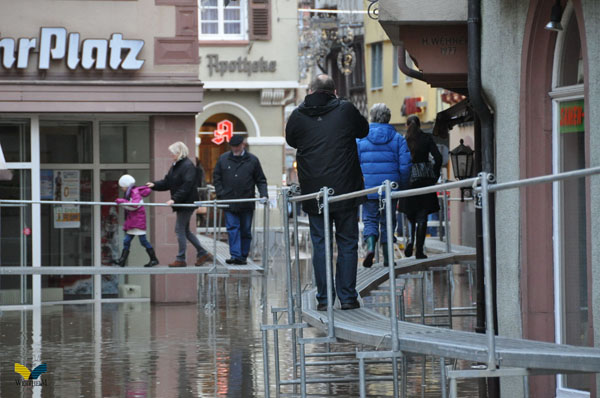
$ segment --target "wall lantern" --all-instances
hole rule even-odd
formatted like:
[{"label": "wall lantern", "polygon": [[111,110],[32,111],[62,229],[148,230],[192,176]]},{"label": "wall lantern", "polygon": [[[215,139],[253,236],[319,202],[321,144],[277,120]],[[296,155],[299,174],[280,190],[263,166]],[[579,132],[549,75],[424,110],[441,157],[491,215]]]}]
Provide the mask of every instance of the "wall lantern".
[{"label": "wall lantern", "polygon": [[562,14],[563,11],[559,0],[553,5],[551,12],[551,16],[550,21],[546,24],[545,29],[558,32],[564,30],[561,24]]},{"label": "wall lantern", "polygon": [[[473,173],[473,157],[474,151],[468,146],[464,146],[464,140],[461,138],[459,146],[450,151],[450,156],[451,158],[453,171],[455,179],[460,180],[466,179],[472,177]],[[461,190],[461,201],[464,201],[464,191],[469,188],[462,187]]]}]

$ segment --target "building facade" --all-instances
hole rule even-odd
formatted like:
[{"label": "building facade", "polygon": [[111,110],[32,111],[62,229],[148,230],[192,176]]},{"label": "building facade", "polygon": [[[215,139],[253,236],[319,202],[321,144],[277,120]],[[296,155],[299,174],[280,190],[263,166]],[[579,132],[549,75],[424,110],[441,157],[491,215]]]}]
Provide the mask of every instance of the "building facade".
[{"label": "building facade", "polygon": [[[493,171],[500,182],[596,166],[600,160],[600,137],[598,104],[600,100],[600,46],[595,38],[600,27],[600,3],[592,0],[547,1],[533,0],[523,2],[481,0],[481,79],[487,104],[493,111]],[[600,224],[597,205],[600,182],[597,177],[534,186],[496,193],[496,225],[495,229],[498,327],[499,335],[583,346],[599,346],[600,336],[598,303],[600,298],[597,287],[600,277]],[[408,51],[420,61],[420,68],[432,83],[449,88],[466,83],[467,69],[467,0],[446,7],[437,2],[429,2],[416,9],[411,2],[382,0],[380,22],[394,43],[406,41]],[[597,375],[529,376],[527,385],[513,382],[510,378],[501,380],[501,395],[508,397],[596,397],[599,383]],[[552,18],[562,25],[558,32],[545,28]],[[411,29],[415,38],[412,42],[403,34]],[[422,28],[430,32],[428,38],[420,34]]]},{"label": "building facade", "polygon": [[297,2],[290,0],[275,2],[267,0],[244,0],[230,1],[226,6],[224,0],[200,1],[199,14],[199,52],[200,56],[199,79],[205,82],[204,111],[196,118],[196,128],[198,136],[198,155],[206,172],[208,182],[212,183],[212,171],[219,156],[229,149],[226,144],[213,141],[214,135],[220,122],[227,119],[233,123],[233,133],[246,136],[250,151],[260,158],[269,186],[281,186],[284,172],[284,125],[285,107],[294,102],[298,85],[298,53]]},{"label": "building facade", "polygon": [[[203,87],[198,78],[198,42],[197,5],[195,0],[83,1],[33,1],[12,3],[0,17],[2,28],[0,43],[0,144],[13,175],[11,180],[0,182],[1,199],[112,202],[121,194],[117,182],[124,172],[133,175],[138,185],[165,176],[172,161],[167,146],[176,141],[184,141],[191,149],[195,147],[195,117],[202,109]],[[114,206],[60,205],[42,205],[35,203],[21,206],[4,204],[0,207],[1,244],[0,259],[2,266],[29,267],[62,266],[94,267],[111,264],[121,251],[123,211]],[[129,293],[119,290],[126,284],[135,286],[135,295],[161,301],[194,299],[196,289],[195,278],[134,276],[34,275],[34,276],[0,276],[0,305],[37,303],[51,301],[122,297]],[[163,264],[174,258],[177,246],[174,233],[174,218],[168,208],[148,209],[148,236]],[[134,241],[128,266],[141,266],[147,262],[146,252]],[[167,201],[168,192],[151,195],[150,201]],[[168,286],[180,286],[178,292]]]}]

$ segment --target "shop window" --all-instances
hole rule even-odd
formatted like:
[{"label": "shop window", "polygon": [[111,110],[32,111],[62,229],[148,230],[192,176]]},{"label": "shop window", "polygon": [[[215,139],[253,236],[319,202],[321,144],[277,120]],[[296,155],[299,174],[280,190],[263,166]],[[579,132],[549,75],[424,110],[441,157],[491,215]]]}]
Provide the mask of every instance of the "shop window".
[{"label": "shop window", "polygon": [[371,89],[379,89],[383,87],[382,57],[382,43],[373,43],[371,46]]},{"label": "shop window", "polygon": [[[122,229],[125,215],[125,208],[114,205],[114,206],[101,206],[101,222],[100,226],[101,240],[101,265],[106,266],[114,265],[113,261],[119,258],[122,250],[125,233]],[[100,171],[100,201],[105,202],[113,202],[119,197],[124,197],[124,193],[118,185],[119,178],[124,174],[128,174],[134,177],[137,186],[144,185],[149,179],[149,169],[112,169]],[[141,294],[148,294],[150,290],[148,275],[105,275],[102,281],[102,298],[118,297],[120,287],[126,284],[140,287]],[[145,250],[139,243],[139,239],[135,238],[131,243],[127,266],[142,266],[148,262],[148,256]],[[157,246],[150,238],[150,231],[151,221],[149,207],[146,208],[147,237],[152,245]],[[150,202],[149,197],[144,202]]]},{"label": "shop window", "polygon": [[[0,232],[2,237],[0,241],[0,264],[5,267],[20,267],[31,266],[32,250],[30,233],[31,223],[31,204],[9,204],[3,203],[0,207]],[[0,279],[0,305],[10,305],[31,303],[31,276],[3,275]],[[31,170],[13,170],[13,178],[9,181],[0,181],[0,197],[4,199],[19,200],[31,200]],[[27,294],[22,298],[22,292]]]},{"label": "shop window", "polygon": [[199,34],[200,40],[242,40],[247,39],[246,30],[247,32],[247,4],[246,0],[199,0]]},{"label": "shop window", "polygon": [[40,159],[41,163],[56,163],[60,164],[79,163],[92,163],[92,122],[62,121],[40,121]]},{"label": "shop window", "polygon": [[0,144],[6,160],[8,162],[28,162],[31,160],[30,151],[30,128],[29,119],[23,120],[0,120]]},{"label": "shop window", "polygon": [[[58,205],[41,205],[42,249],[42,266],[84,266],[88,267],[93,265],[93,207],[85,205],[77,205],[62,204]],[[92,170],[56,169],[44,169],[40,170],[41,182],[40,191],[42,200],[75,201],[92,201]],[[88,298],[92,298],[92,277],[88,275],[47,275],[42,277],[42,286],[50,292],[54,290],[60,291],[64,300]]]},{"label": "shop window", "polygon": [[147,122],[100,122],[100,162],[104,164],[111,163],[125,164],[129,163],[149,163],[150,159],[149,152],[149,127]]}]

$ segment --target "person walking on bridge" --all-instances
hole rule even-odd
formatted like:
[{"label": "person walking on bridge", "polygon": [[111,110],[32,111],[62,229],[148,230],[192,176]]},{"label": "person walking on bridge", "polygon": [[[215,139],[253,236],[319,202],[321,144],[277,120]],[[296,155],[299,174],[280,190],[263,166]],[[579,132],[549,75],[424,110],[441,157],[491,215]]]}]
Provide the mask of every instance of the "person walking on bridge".
[{"label": "person walking on bridge", "polygon": [[[432,177],[415,176],[415,172],[411,169],[411,189],[420,188],[430,186],[435,184],[439,177],[442,163],[442,157],[431,135],[423,132],[420,128],[420,121],[418,117],[413,115],[407,118],[407,127],[406,140],[412,156],[413,169],[420,164],[432,169]],[[399,202],[399,209],[407,215],[411,225],[411,238],[405,249],[406,258],[412,256],[414,248],[416,259],[423,259],[427,258],[424,252],[424,245],[426,233],[428,215],[439,211],[440,209],[436,193],[428,193],[419,195],[402,198]],[[434,163],[432,166],[429,158],[430,154],[434,158]]]},{"label": "person walking on bridge", "polygon": [[[370,113],[371,122],[368,136],[357,141],[360,162],[365,182],[365,189],[381,186],[384,181],[389,180],[397,183],[399,189],[408,189],[411,166],[411,155],[404,137],[398,133],[393,126],[389,124],[391,113],[389,108],[384,103],[377,103],[371,108]],[[380,238],[384,257],[384,266],[388,265],[386,222],[386,213],[380,209],[380,197],[378,193],[368,194],[368,200],[363,206],[362,217],[364,225],[363,235],[367,244],[367,253],[363,261],[363,266],[368,268],[372,266],[375,250],[376,241]],[[393,199],[391,205],[394,212],[392,230],[395,229],[396,220],[395,213],[398,199]]]},{"label": "person walking on bridge", "polygon": [[[358,158],[356,139],[366,137],[369,127],[368,123],[352,103],[338,98],[333,80],[327,75],[321,74],[310,83],[309,92],[304,101],[290,116],[286,126],[286,141],[292,147],[297,149],[298,176],[302,194],[315,193],[325,186],[334,190],[335,196],[365,188]],[[356,285],[358,237],[358,206],[364,201],[364,197],[330,204],[330,232],[335,222],[338,251],[336,269],[334,298],[336,292],[343,310],[358,308]],[[314,199],[302,203],[303,210],[308,214],[313,251],[312,261],[317,285],[317,309],[323,311],[327,309],[327,291],[324,220]]]},{"label": "person walking on bridge", "polygon": [[[231,150],[220,156],[213,172],[213,181],[218,199],[246,199],[255,197],[255,187],[257,187],[260,195],[260,203],[265,204],[268,199],[267,181],[259,160],[256,156],[246,151],[244,139],[241,135],[234,135],[229,142]],[[225,212],[225,218],[229,241],[230,258],[225,261],[229,264],[246,265],[249,252],[252,238],[252,221],[256,202],[250,201],[248,202],[230,203]]]}]

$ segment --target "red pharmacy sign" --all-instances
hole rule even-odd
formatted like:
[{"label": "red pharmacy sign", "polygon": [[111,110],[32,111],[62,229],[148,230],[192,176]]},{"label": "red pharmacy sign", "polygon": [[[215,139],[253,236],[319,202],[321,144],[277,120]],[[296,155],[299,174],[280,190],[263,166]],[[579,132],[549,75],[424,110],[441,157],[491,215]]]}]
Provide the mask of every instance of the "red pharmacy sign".
[{"label": "red pharmacy sign", "polygon": [[214,137],[211,141],[216,144],[219,145],[226,141],[229,142],[233,134],[233,123],[228,120],[223,120],[217,124],[217,128],[214,132]]}]

